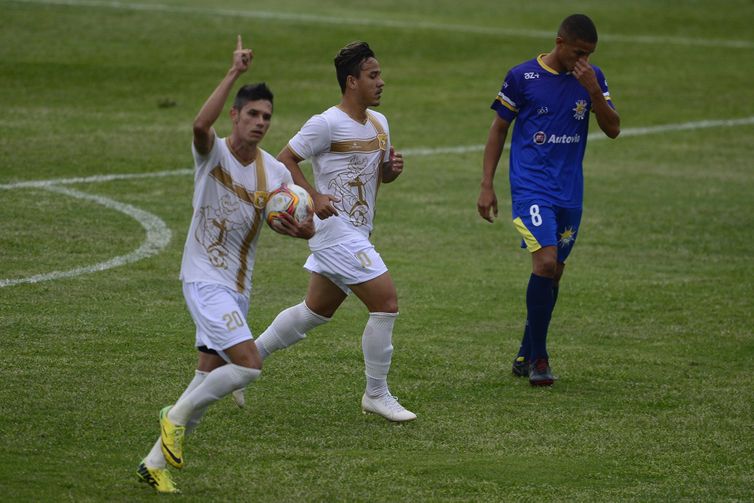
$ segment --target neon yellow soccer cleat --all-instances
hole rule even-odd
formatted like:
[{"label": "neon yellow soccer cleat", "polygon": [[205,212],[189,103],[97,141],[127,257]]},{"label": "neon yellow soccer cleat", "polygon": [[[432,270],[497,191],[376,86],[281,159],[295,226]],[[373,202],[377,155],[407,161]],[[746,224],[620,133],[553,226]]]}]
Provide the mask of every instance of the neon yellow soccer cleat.
[{"label": "neon yellow soccer cleat", "polygon": [[182,468],[184,464],[183,455],[183,445],[185,430],[185,426],[175,424],[168,419],[168,412],[172,406],[166,406],[160,411],[161,445],[163,454],[167,462],[172,466],[178,469]]},{"label": "neon yellow soccer cleat", "polygon": [[159,493],[179,493],[180,491],[175,485],[168,470],[167,469],[151,468],[147,467],[143,460],[136,471],[140,481],[148,484],[156,489]]}]

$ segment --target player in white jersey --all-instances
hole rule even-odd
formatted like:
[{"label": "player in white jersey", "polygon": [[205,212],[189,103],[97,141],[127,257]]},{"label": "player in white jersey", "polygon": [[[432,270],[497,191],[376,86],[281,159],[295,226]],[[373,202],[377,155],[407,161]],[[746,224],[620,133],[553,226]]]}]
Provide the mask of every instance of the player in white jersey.
[{"label": "player in white jersey", "polygon": [[[390,146],[388,123],[384,116],[367,108],[379,105],[384,84],[379,63],[366,42],[354,42],[340,50],[334,61],[342,95],[340,103],[321,114],[312,116],[277,157],[291,171],[295,183],[307,189],[314,199],[316,235],[308,242],[312,252],[305,265],[311,276],[305,301],[282,311],[256,342],[262,358],[302,340],[309,330],[330,320],[349,292],[353,291],[369,310],[369,317],[362,338],[367,384],[361,403],[362,411],[378,414],[392,421],[401,422],[415,419],[416,415],[402,407],[388,389],[387,380],[393,350],[392,341],[393,326],[398,313],[397,293],[391,277],[383,261],[369,240],[374,217],[377,192],[381,182],[390,183],[403,171],[403,157]],[[298,165],[303,159],[312,159],[315,186],[309,184]]]},{"label": "player in white jersey", "polygon": [[[273,95],[264,83],[242,86],[237,94],[231,110],[232,132],[227,138],[218,138],[213,127],[237,78],[249,69],[253,56],[252,50],[243,48],[239,35],[231,68],[205,103],[194,121],[192,150],[195,164],[194,211],[184,250],[181,272],[185,300],[196,326],[196,345],[199,355],[195,376],[178,401],[160,412],[161,435],[137,470],[139,478],[161,492],[178,492],[166,465],[180,468],[184,465],[183,438],[197,426],[209,405],[259,377],[262,363],[246,320],[251,289],[256,242],[264,221],[264,208],[268,193],[284,183],[292,183],[292,177],[286,167],[258,146],[269,128],[273,110]],[[281,233],[305,239],[311,238],[315,231],[312,216],[300,224],[289,218],[282,223]]]}]

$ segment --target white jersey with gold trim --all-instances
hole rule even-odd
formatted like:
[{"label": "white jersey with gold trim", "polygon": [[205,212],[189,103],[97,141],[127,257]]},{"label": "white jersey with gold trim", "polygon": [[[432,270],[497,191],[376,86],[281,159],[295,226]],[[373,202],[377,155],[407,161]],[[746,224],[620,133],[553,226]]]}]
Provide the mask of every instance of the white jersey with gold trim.
[{"label": "white jersey with gold trim", "polygon": [[380,113],[368,109],[368,120],[363,124],[354,120],[337,106],[333,106],[321,114],[311,117],[290,141],[287,147],[301,159],[311,159],[316,189],[319,193],[337,196],[341,201],[333,203],[339,214],[324,220],[314,217],[316,235],[308,242],[311,249],[316,250],[344,242],[369,236],[372,230],[376,197],[382,162],[389,161],[390,140],[387,119]]},{"label": "white jersey with gold trim", "polygon": [[206,156],[199,154],[192,143],[192,150],[195,166],[195,179],[193,199],[193,216],[184,248],[180,277],[185,282],[204,282],[221,284],[245,295],[250,295],[257,239],[264,221],[264,208],[268,193],[284,183],[293,184],[292,176],[285,166],[264,150],[258,149],[256,160],[249,165],[242,165],[232,151],[228,139],[215,137],[212,149]]}]

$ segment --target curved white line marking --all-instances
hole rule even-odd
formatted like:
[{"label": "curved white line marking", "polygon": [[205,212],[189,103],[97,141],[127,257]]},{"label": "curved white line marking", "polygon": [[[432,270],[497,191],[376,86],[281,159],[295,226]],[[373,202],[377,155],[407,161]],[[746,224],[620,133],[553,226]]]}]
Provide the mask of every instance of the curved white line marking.
[{"label": "curved white line marking", "polygon": [[[131,216],[138,221],[147,230],[147,238],[140,248],[130,254],[118,257],[92,266],[73,269],[69,271],[48,273],[20,279],[0,279],[0,288],[22,283],[32,283],[74,276],[116,267],[154,255],[166,247],[171,238],[171,232],[165,223],[156,216],[129,205],[106,198],[60,187],[60,185],[92,183],[118,180],[189,175],[194,172],[190,169],[177,169],[148,173],[100,175],[52,180],[18,182],[7,184],[0,184],[0,190],[10,190],[20,188],[41,188],[73,197],[93,201]],[[624,129],[621,133],[621,137],[650,135],[657,133],[723,127],[730,127],[754,124],[754,116],[738,119],[706,120],[646,127]],[[469,145],[465,146],[404,149],[404,155],[415,156],[426,156],[444,154],[458,154],[482,151],[485,145]],[[600,132],[588,135],[590,141],[606,139]]]},{"label": "curved white line marking", "polygon": [[[203,16],[220,16],[285,21],[311,24],[369,26],[416,30],[424,29],[429,30],[496,35],[519,37],[552,39],[555,35],[555,31],[461,25],[418,21],[406,21],[386,19],[373,19],[324,16],[311,14],[195,7],[160,4],[133,3],[116,1],[90,0],[4,0],[18,3],[83,7],[97,7],[123,10],[199,14]],[[693,38],[685,37],[601,34],[600,39],[621,43],[667,44],[732,48],[754,48],[754,41]]]},{"label": "curved white line marking", "polygon": [[172,233],[165,223],[159,217],[130,205],[104,197],[85,193],[75,190],[56,186],[48,183],[44,185],[35,185],[50,191],[66,195],[75,198],[91,201],[130,216],[140,223],[147,233],[146,238],[140,247],[131,253],[89,266],[80,267],[65,271],[56,271],[24,278],[12,279],[0,279],[0,288],[25,283],[34,283],[72,277],[80,275],[114,268],[146,258],[158,253],[166,247],[171,239]]}]

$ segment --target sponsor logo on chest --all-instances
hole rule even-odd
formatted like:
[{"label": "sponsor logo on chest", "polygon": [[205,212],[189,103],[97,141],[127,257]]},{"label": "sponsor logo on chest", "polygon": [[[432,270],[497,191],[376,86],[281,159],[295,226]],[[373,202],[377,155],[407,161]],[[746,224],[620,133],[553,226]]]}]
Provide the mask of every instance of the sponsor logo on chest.
[{"label": "sponsor logo on chest", "polygon": [[546,143],[551,144],[567,144],[580,143],[581,137],[579,134],[569,135],[561,134],[563,135],[550,134],[548,137],[548,134],[542,131],[538,131],[533,136],[533,142],[538,145],[542,145]]}]

